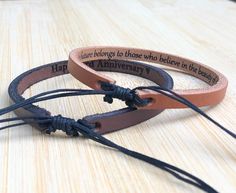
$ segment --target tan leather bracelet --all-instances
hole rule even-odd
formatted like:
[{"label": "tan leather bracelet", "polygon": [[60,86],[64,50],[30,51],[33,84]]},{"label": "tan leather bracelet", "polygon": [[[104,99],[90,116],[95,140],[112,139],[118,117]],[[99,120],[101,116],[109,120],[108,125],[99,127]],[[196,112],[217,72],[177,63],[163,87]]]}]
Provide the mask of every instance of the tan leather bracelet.
[{"label": "tan leather bracelet", "polygon": [[[216,105],[224,98],[228,82],[225,76],[212,68],[198,62],[181,57],[156,51],[132,48],[118,47],[107,47],[100,46],[96,47],[92,47],[78,48],[72,51],[69,56],[68,67],[69,72],[80,81],[94,89],[100,89],[100,83],[103,82],[115,83],[114,80],[88,67],[84,62],[102,59],[108,59],[138,61],[148,62],[160,64],[177,69],[193,76],[207,83],[210,86],[202,89],[176,90],[174,91],[191,102],[195,105],[200,107],[203,106]],[[146,106],[138,108],[151,109],[178,108],[186,108],[186,106],[170,98],[150,90],[141,90],[136,93],[142,98],[149,98],[153,100]],[[138,71],[135,66],[126,66],[118,65],[114,64],[108,68],[124,69],[132,71]]]}]

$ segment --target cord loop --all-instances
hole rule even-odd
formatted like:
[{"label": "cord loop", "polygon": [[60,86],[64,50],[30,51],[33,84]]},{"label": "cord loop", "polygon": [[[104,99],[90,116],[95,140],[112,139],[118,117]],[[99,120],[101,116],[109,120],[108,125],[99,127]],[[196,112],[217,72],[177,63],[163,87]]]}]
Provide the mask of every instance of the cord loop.
[{"label": "cord loop", "polygon": [[60,130],[66,133],[67,135],[72,136],[77,136],[79,135],[77,130],[73,127],[73,124],[77,122],[73,119],[61,116],[62,115],[58,115],[56,116],[52,116],[51,118],[51,122],[47,130],[46,131],[47,134],[51,134],[51,132],[56,132],[56,130]]},{"label": "cord loop", "polygon": [[79,133],[84,133],[84,131],[93,129],[95,128],[95,124],[94,126],[88,123],[87,121],[80,119],[76,121],[73,119],[61,116],[62,115],[55,115],[57,116],[53,116],[50,118],[50,122],[48,128],[44,131],[48,134],[52,134],[50,133],[55,132],[58,130],[60,130],[64,132],[69,136],[79,136]]},{"label": "cord loop", "polygon": [[148,99],[142,99],[137,95],[135,90],[130,90],[132,89],[122,87],[112,84],[106,82],[102,82],[101,84],[101,88],[105,91],[111,91],[111,93],[105,95],[103,99],[104,99],[104,102],[107,102],[111,104],[113,102],[113,98],[115,98],[125,101],[126,105],[133,108],[134,107],[138,107],[145,106],[151,101]]}]

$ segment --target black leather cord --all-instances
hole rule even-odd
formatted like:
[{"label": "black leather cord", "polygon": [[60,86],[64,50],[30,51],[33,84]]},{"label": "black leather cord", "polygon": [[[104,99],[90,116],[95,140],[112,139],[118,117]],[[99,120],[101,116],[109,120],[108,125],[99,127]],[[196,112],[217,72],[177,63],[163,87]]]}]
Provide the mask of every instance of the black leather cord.
[{"label": "black leather cord", "polygon": [[[49,125],[46,133],[49,134],[58,130],[65,132],[68,136],[79,136],[80,133],[85,137],[104,145],[115,149],[127,155],[137,159],[141,160],[161,169],[167,172],[172,175],[178,179],[183,181],[209,193],[217,193],[217,191],[206,183],[200,179],[189,173],[177,167],[162,161],[140,153],[130,150],[119,145],[111,141],[99,134],[93,131],[94,127],[88,124],[83,120],[80,119],[76,121],[73,119],[67,118],[60,115],[55,116],[42,117],[35,119],[36,122]],[[0,122],[8,121],[13,120],[18,120],[15,118],[10,119],[0,120]],[[22,120],[33,118],[31,117],[26,117]]]},{"label": "black leather cord", "polygon": [[[21,119],[27,121],[24,123],[18,123],[18,125],[26,124],[29,121],[34,121],[41,124],[47,125],[47,128],[45,132],[49,134],[58,130],[65,132],[68,136],[78,136],[80,133],[84,136],[97,142],[110,147],[116,149],[125,154],[140,160],[144,161],[157,167],[164,170],[174,176],[178,179],[197,187],[206,192],[212,193],[216,193],[217,191],[206,183],[200,179],[194,176],[189,173],[174,166],[159,160],[142,154],[128,149],[118,145],[93,131],[94,127],[81,120],[76,121],[72,119],[63,117],[60,115],[56,116],[34,117],[27,117],[11,118],[0,120],[0,122],[15,121]],[[149,89],[161,91],[155,87],[139,87],[132,90],[127,91],[127,89],[123,92],[121,86],[118,91],[120,92],[114,91],[114,85],[109,92],[109,88],[108,91],[85,90],[69,89],[62,89],[45,92],[34,96],[29,98],[22,102],[13,105],[4,109],[0,110],[0,115],[7,113],[18,108],[26,106],[33,103],[56,98],[61,97],[73,96],[84,95],[101,94],[110,97],[121,98],[121,100],[128,100],[132,102],[132,98],[135,102],[135,89]],[[186,102],[185,100],[178,98],[163,92],[163,94],[191,107],[190,102]],[[137,105],[139,103],[133,103],[133,104]],[[17,124],[13,124],[13,126],[17,126]],[[123,93],[127,94],[126,97]]]},{"label": "black leather cord", "polygon": [[145,89],[149,89],[162,94],[179,102],[186,105],[187,106],[196,112],[200,114],[210,121],[222,130],[235,139],[236,138],[236,134],[229,130],[223,126],[218,122],[205,113],[198,107],[183,97],[179,95],[171,90],[162,87],[156,86],[151,86],[149,87],[139,87],[135,88],[135,90],[139,89],[140,90]]}]

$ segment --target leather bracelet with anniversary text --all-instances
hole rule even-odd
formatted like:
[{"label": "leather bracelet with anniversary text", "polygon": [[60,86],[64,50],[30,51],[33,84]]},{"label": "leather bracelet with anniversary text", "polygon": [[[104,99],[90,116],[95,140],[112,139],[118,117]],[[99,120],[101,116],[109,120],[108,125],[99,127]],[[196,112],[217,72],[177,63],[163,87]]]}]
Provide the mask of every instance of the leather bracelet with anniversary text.
[{"label": "leather bracelet with anniversary text", "polygon": [[[25,99],[21,96],[25,90],[35,83],[48,78],[68,73],[67,68],[67,61],[63,61],[41,66],[28,71],[17,77],[9,86],[9,93],[11,98],[16,104],[0,109],[0,116],[18,109],[16,113],[19,117],[8,118],[0,120],[0,123],[13,122],[23,120],[23,122],[13,124],[9,124],[0,128],[1,129],[10,128],[16,126],[36,123],[39,130],[48,134],[54,133],[57,131],[61,131],[65,133],[69,136],[83,136],[105,146],[109,147],[109,149],[114,149],[124,154],[152,165],[172,175],[177,179],[189,184],[209,193],[218,193],[215,189],[199,178],[175,166],[155,158],[127,148],[115,143],[103,136],[101,134],[119,129],[124,126],[130,126],[130,124],[134,124],[152,117],[163,110],[146,110],[133,108],[131,104],[140,105],[146,105],[149,100],[141,99],[135,92],[138,87],[132,89],[128,89],[108,83],[101,83],[102,90],[72,89],[57,89],[43,92]],[[96,94],[100,94],[104,96],[104,102],[111,102],[114,97],[126,102],[129,107],[128,111],[118,110],[118,114],[113,112],[109,112],[107,117],[105,114],[95,115],[96,118],[95,123],[89,121],[85,118],[76,120],[72,118],[65,117],[61,115],[50,115],[50,112],[37,106],[31,105],[37,102],[53,99],[61,97],[89,95],[93,95]],[[151,76],[147,75],[148,79],[159,82],[159,86],[155,86],[171,91],[173,84],[171,77],[167,74],[155,67],[153,67],[140,63],[127,62],[121,61],[120,62],[109,60],[111,61],[95,61],[87,65],[94,65],[94,69],[105,70],[108,69],[99,69],[103,66],[115,63],[120,66],[131,66],[133,65],[140,69],[143,68],[145,72]],[[115,128],[103,127],[100,129],[97,128],[97,120],[103,122],[103,119],[107,119],[111,127],[113,127],[111,122],[112,120]],[[143,71],[125,68],[121,72],[129,73],[130,70],[136,73]],[[144,75],[145,73],[141,73],[140,76]],[[131,122],[129,118],[133,119]],[[144,87],[150,89],[150,87]]]},{"label": "leather bracelet with anniversary text", "polygon": [[[134,125],[140,123],[149,119],[155,116],[164,110],[159,109],[157,110],[149,110],[130,108],[121,109],[105,113],[92,115],[82,118],[89,123],[95,125],[95,130],[102,134],[114,131]],[[166,88],[171,89],[173,88],[173,81],[170,75],[169,75],[164,71],[156,67],[137,62],[119,61],[106,61],[101,60],[90,63],[86,63],[86,65],[93,66],[93,70],[103,71],[107,71],[122,72],[128,74],[138,75],[142,77],[152,81],[157,84]],[[62,61],[40,66],[32,69],[22,74],[13,80],[10,85],[8,90],[10,97],[14,103],[23,102],[25,99],[22,95],[27,88],[38,82],[57,76],[69,73],[67,69],[67,65],[68,61]],[[21,108],[15,111],[19,117],[35,115],[39,117],[42,116],[47,116],[51,114],[50,112],[45,109],[39,107],[34,105],[28,105],[27,107]],[[128,69],[118,70],[111,68],[103,68],[102,66],[106,65],[110,65],[114,63],[120,65],[135,66],[137,70],[131,71]],[[33,123],[33,127],[34,126],[41,131],[43,131],[46,129],[41,125]]]},{"label": "leather bracelet with anniversary text", "polygon": [[[119,60],[138,61],[149,62],[163,65],[177,69],[182,72],[189,74],[207,83],[209,86],[205,88],[199,89],[179,90],[175,90],[176,93],[188,100],[195,105],[200,107],[203,106],[216,105],[224,98],[228,82],[225,76],[219,72],[205,65],[195,61],[181,57],[165,53],[149,50],[119,47],[109,47],[100,46],[94,47],[79,48],[71,51],[69,58],[68,67],[69,72],[76,78],[90,87],[96,89],[101,89],[101,82],[106,82],[114,84],[114,80],[92,69],[92,64],[89,66],[83,63],[96,60]],[[143,99],[151,99],[151,101],[148,105],[137,108],[148,109],[182,108],[186,108],[186,106],[177,101],[153,91],[145,89],[147,90],[137,90],[138,95]],[[102,68],[107,69],[114,69],[117,71],[121,71],[125,69],[131,71],[138,73],[138,70],[135,65],[122,65],[115,63],[111,63],[103,64]]]}]

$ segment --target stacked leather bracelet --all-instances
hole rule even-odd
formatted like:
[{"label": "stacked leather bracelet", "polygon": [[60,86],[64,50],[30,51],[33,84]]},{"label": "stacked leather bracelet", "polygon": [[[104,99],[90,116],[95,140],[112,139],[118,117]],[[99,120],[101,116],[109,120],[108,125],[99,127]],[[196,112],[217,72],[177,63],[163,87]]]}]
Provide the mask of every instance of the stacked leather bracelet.
[{"label": "stacked leather bracelet", "polygon": [[[184,58],[168,54],[155,51],[132,48],[114,47],[88,47],[75,49],[70,53],[68,61],[57,62],[41,66],[30,70],[22,74],[13,80],[8,89],[9,94],[14,104],[11,106],[1,110],[0,116],[14,109],[19,118],[0,120],[0,122],[13,121],[21,119],[28,123],[49,134],[58,130],[62,130],[68,135],[78,135],[79,133],[97,142],[115,149],[134,158],[144,161],[166,171],[177,178],[201,189],[207,192],[216,193],[216,190],[200,179],[174,166],[159,160],[125,148],[120,146],[100,135],[134,125],[151,118],[161,113],[164,109],[173,108],[184,108],[189,107],[202,115],[233,137],[236,138],[235,134],[225,128],[198,108],[202,106],[216,105],[224,98],[227,86],[227,81],[226,77],[217,71],[203,64]],[[80,95],[97,94],[104,94],[104,101],[112,104],[113,98],[117,98],[126,102],[129,107],[105,113],[87,116],[76,121],[70,118],[67,118],[60,115],[54,116],[47,110],[31,104],[35,102],[66,96],[77,96],[76,94]],[[36,83],[50,78],[68,73],[72,74],[78,80],[95,90],[80,90],[75,93],[69,93],[47,97],[36,100],[40,96],[44,96],[50,93],[55,93],[61,90],[57,90],[40,94],[27,99],[22,96],[26,89]],[[176,90],[172,91],[173,85],[173,81],[170,75],[157,67],[140,62],[147,62],[160,64],[177,69],[178,71],[189,74],[207,83],[208,87],[202,89]],[[120,72],[134,75],[142,77],[152,81],[157,84],[156,86],[142,87],[138,87],[134,89],[129,89],[116,85],[114,80],[97,71],[105,71]],[[64,91],[75,91],[72,89],[61,89]]]}]

